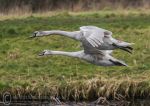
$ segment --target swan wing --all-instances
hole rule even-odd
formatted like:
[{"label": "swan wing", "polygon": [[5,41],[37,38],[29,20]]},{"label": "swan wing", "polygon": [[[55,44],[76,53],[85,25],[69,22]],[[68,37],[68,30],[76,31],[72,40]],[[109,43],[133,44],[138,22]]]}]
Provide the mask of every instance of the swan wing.
[{"label": "swan wing", "polygon": [[81,27],[80,28],[81,32],[82,30],[83,35],[88,42],[94,47],[100,47],[98,46],[102,45],[103,42],[104,44],[103,38],[106,37],[111,37],[112,33],[112,32],[106,30],[101,28],[99,28],[95,26],[83,26]]}]

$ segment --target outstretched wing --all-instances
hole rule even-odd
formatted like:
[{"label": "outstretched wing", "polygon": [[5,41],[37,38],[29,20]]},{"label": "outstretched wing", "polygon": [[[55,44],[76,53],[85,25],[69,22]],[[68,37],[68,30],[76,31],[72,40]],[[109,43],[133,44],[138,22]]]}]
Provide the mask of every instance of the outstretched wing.
[{"label": "outstretched wing", "polygon": [[91,43],[88,43],[86,39],[83,39],[84,44],[83,42],[82,45],[84,49],[84,53],[89,54],[93,54],[91,55],[95,54],[99,54],[104,55],[109,54],[109,55],[114,51],[112,50],[99,50],[99,48],[92,47],[90,44]]},{"label": "outstretched wing", "polygon": [[103,38],[106,37],[110,37],[112,34],[112,32],[106,30],[101,28],[99,28],[95,26],[83,26],[81,27],[80,28],[80,29],[83,34],[83,35],[88,42],[94,47],[100,47],[98,46],[102,45],[103,42],[104,44]]},{"label": "outstretched wing", "polygon": [[113,51],[114,50],[98,50],[104,54],[106,54],[111,55]]}]

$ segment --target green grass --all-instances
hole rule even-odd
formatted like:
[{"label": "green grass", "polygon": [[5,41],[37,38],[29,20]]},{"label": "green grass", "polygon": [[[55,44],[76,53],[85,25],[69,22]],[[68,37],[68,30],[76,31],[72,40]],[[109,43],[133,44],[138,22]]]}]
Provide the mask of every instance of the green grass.
[{"label": "green grass", "polygon": [[[91,93],[83,90],[82,94],[79,93],[81,89],[86,89],[90,86],[94,86],[91,82],[98,84],[97,89],[104,87],[106,91],[99,91],[98,95],[104,96],[108,96],[113,95],[114,92],[120,93],[123,95],[128,94],[131,96],[129,92],[134,91],[138,94],[140,92],[142,96],[150,94],[150,39],[150,15],[142,13],[130,14],[117,13],[109,12],[110,13],[100,14],[98,13],[71,15],[67,13],[49,17],[35,17],[33,16],[21,19],[6,20],[0,21],[0,76],[0,91],[3,92],[10,88],[12,92],[15,92],[14,89],[25,89],[26,92],[37,93],[42,93],[47,92],[51,94],[53,93],[56,95],[65,95],[64,99],[68,98],[72,98],[79,99],[79,97],[83,98],[89,97]],[[80,43],[71,39],[61,36],[55,36],[55,35],[39,38],[31,39],[27,39],[34,31],[39,30],[51,30],[55,29],[66,30],[70,31],[79,30],[79,27],[86,25],[94,25],[103,28],[107,29],[113,32],[113,37],[127,41],[135,43],[134,48],[133,54],[131,55],[125,52],[118,50],[114,51],[114,56],[125,61],[130,67],[104,67],[93,65],[81,60],[74,58],[62,56],[53,56],[39,57],[38,54],[45,49],[56,50],[71,51],[75,51],[83,49],[79,47]],[[91,89],[97,94],[96,88]],[[76,95],[74,91],[77,89],[79,91]],[[134,87],[138,87],[139,89],[133,90]],[[138,83],[140,85],[133,86]],[[111,87],[115,87],[115,91]],[[121,93],[125,91],[128,93]],[[121,87],[125,85],[125,88]],[[110,86],[110,89],[106,88]],[[125,89],[129,87],[129,90]],[[85,97],[83,95],[85,92]],[[72,92],[69,94],[68,92]]]}]

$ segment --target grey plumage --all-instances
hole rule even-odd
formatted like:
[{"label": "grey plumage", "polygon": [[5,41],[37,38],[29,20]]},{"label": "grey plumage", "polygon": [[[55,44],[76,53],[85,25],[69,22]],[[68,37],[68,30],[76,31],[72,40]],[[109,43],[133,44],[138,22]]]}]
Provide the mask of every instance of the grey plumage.
[{"label": "grey plumage", "polygon": [[112,37],[112,32],[95,26],[82,26],[81,28],[80,26],[80,31],[75,31],[71,32],[58,30],[44,31],[36,31],[32,37],[38,37],[50,35],[54,34],[66,36],[79,41],[82,43],[84,50],[76,52],[68,52],[58,51],[44,50],[41,54],[40,52],[40,56],[47,55],[63,55],[67,56],[76,57],[87,61],[94,64],[104,66],[115,66],[113,65],[120,66],[128,66],[123,61],[116,59],[115,58],[111,56],[111,54],[113,50],[118,48],[124,50],[128,52],[131,52],[132,48],[130,46],[133,44],[117,40]]}]

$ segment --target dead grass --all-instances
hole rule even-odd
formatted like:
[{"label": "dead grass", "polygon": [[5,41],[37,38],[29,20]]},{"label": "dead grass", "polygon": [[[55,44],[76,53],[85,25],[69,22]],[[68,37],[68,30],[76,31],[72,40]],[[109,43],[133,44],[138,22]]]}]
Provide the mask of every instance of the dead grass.
[{"label": "dead grass", "polygon": [[135,9],[127,10],[122,9],[112,10],[95,11],[95,10],[90,11],[86,11],[74,12],[62,10],[53,11],[49,11],[36,13],[28,12],[29,11],[21,12],[23,11],[18,9],[16,13],[16,11],[11,12],[8,14],[6,14],[0,13],[0,20],[2,21],[4,20],[8,20],[21,19],[29,17],[50,17],[60,15],[64,15],[62,16],[68,15],[72,16],[83,15],[94,15],[92,14],[99,15],[105,15],[109,14],[110,16],[110,14],[119,15],[117,14],[125,16],[129,15],[133,15],[131,14],[135,15],[137,14],[137,15],[141,14],[148,15],[150,14],[150,10],[148,9],[144,10],[146,9],[135,10],[137,9],[133,10]]},{"label": "dead grass", "polygon": [[150,92],[148,86],[150,86],[150,85],[147,80],[141,80],[137,81],[130,79],[125,79],[119,80],[119,81],[113,78],[109,79],[104,79],[94,78],[89,80],[83,81],[85,80],[71,81],[55,82],[47,84],[44,84],[44,85],[41,90],[41,86],[37,87],[36,83],[33,83],[33,85],[29,85],[24,87],[18,87],[12,88],[6,91],[10,91],[13,96],[17,96],[18,98],[24,95],[32,95],[32,97],[36,97],[41,98],[45,96],[49,97],[51,96],[58,97],[62,100],[73,100],[77,101],[82,100],[94,100],[97,98],[102,97],[106,97],[107,99],[111,99],[118,100],[120,97],[128,99],[135,99],[138,95],[138,98],[145,98],[150,96]]}]

